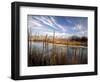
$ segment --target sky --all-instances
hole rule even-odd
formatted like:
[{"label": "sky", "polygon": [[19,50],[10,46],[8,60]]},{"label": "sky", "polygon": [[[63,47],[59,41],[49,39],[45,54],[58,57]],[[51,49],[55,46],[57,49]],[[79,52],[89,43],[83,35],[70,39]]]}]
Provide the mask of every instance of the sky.
[{"label": "sky", "polygon": [[38,34],[43,35],[49,34],[48,35],[52,36],[54,31],[55,31],[56,36],[61,37],[65,37],[63,36],[68,37],[75,35],[80,37],[82,36],[86,36],[87,38],[88,26],[88,18],[86,17],[75,17],[71,16],[73,17],[69,16],[54,16],[38,15],[28,15],[27,18],[28,25],[28,29],[30,29],[33,35],[36,34],[34,35]]}]

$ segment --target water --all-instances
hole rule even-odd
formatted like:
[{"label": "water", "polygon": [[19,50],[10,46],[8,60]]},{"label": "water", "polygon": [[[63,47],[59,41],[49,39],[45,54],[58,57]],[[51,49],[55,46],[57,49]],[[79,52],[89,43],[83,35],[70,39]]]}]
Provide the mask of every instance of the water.
[{"label": "water", "polygon": [[30,45],[32,49],[31,58],[30,58],[28,63],[30,67],[31,66],[35,66],[46,65],[64,65],[79,64],[87,64],[87,47],[81,46],[68,46],[59,44],[55,44],[49,43],[45,44],[42,42],[34,42],[30,44]]}]

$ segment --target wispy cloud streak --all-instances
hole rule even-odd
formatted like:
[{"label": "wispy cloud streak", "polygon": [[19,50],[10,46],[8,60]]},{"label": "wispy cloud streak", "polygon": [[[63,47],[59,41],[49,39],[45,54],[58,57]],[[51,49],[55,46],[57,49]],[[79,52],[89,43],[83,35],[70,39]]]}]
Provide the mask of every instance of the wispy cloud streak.
[{"label": "wispy cloud streak", "polygon": [[74,35],[87,36],[87,17],[69,17],[55,16],[40,16],[36,15],[38,16],[34,15],[29,15],[28,18],[28,28],[34,29],[33,30],[33,32],[37,32],[36,31],[40,33],[44,33],[45,34],[46,33],[51,34],[53,33],[49,33],[54,31],[59,34],[60,37],[60,33],[62,35]]}]

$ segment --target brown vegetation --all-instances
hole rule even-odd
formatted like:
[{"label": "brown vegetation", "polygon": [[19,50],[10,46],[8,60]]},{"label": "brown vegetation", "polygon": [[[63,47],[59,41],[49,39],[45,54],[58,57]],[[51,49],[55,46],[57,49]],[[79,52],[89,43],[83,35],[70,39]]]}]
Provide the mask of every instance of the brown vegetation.
[{"label": "brown vegetation", "polygon": [[[61,38],[55,37],[55,31],[53,35],[54,36],[50,36],[46,35],[44,36],[36,35],[38,36],[34,35],[33,37],[32,33],[30,36],[28,33],[28,66],[39,66],[54,65],[63,65],[78,64],[87,64],[87,53],[83,54],[83,52],[81,53],[80,49],[76,48],[72,48],[71,55],[69,50],[68,52],[68,48],[69,49],[67,46],[69,45],[76,46],[85,46],[86,48],[87,44],[87,38],[85,37],[80,37],[82,38],[76,37],[74,36],[68,39],[64,38]],[[41,42],[43,43],[42,52],[41,52],[39,48],[32,48],[32,43],[34,44],[36,42]],[[61,47],[62,48],[58,48],[57,49],[56,44],[61,44],[66,46],[67,47],[65,49]],[[50,43],[52,44],[52,48],[50,52],[48,49],[48,46],[49,48],[48,44]],[[46,50],[47,52],[47,53],[45,52]],[[84,55],[85,57],[82,56]],[[29,44],[30,42],[30,46]]]}]

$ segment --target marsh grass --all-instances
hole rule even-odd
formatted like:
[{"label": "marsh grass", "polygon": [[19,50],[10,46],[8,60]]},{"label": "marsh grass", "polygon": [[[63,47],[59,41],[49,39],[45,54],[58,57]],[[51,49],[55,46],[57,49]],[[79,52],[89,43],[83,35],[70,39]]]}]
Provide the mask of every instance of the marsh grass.
[{"label": "marsh grass", "polygon": [[[82,64],[87,64],[87,53],[84,53],[84,50],[83,52],[79,50],[81,49],[76,48],[72,48],[70,52],[69,47],[68,49],[66,45],[66,48],[62,48],[61,46],[61,48],[57,48],[57,46],[56,46],[54,47],[50,50],[50,51],[45,48],[41,51],[40,52],[40,48],[37,48],[33,47],[31,52],[28,52],[28,66],[41,66],[56,65],[67,65]],[[82,57],[83,56],[85,57]]]},{"label": "marsh grass", "polygon": [[[28,33],[28,66],[41,66],[56,65],[70,65],[81,64],[85,64],[89,63],[87,61],[88,56],[87,55],[87,41],[80,41],[80,39],[76,40],[72,40],[64,38],[58,38],[55,36],[55,32],[54,32],[52,37],[51,37],[47,35],[44,36],[36,35],[33,36],[31,32],[30,36]],[[36,42],[40,42],[42,46],[43,47],[38,47],[38,44],[37,47],[32,44],[38,43]],[[50,43],[52,46],[51,50],[50,48],[49,50],[50,45],[49,47]],[[59,46],[59,45],[63,45],[64,46]],[[81,47],[82,46],[84,47]]]}]

